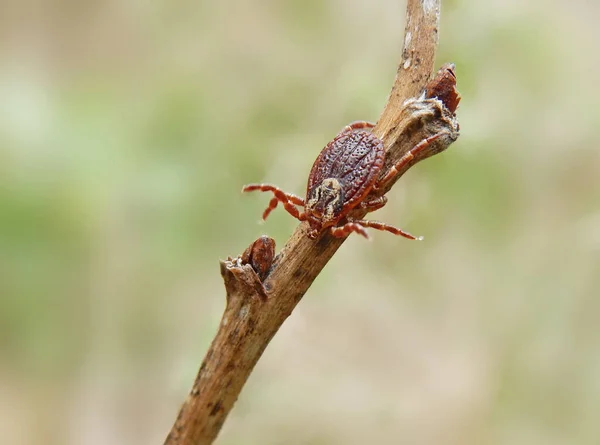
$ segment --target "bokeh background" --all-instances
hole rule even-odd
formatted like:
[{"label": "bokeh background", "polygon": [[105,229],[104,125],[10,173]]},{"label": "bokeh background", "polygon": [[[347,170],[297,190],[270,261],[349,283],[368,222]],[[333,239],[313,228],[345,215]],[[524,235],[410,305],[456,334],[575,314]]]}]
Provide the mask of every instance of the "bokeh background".
[{"label": "bokeh background", "polygon": [[[257,222],[269,198],[262,194],[241,195],[241,185],[265,180],[302,195],[310,166],[323,145],[349,120],[378,120],[400,59],[405,3],[397,0],[123,1],[3,1],[0,5],[0,443],[5,444],[147,444],[163,442],[218,325],[225,301],[217,259],[239,254],[257,236],[268,233],[281,247],[297,223],[279,208],[264,225]],[[425,237],[421,244],[377,232],[370,243],[354,235],[341,248],[267,349],[224,427],[218,444],[600,444],[600,210],[599,3],[592,0],[498,0],[483,2],[443,1],[438,65],[454,60],[463,101],[458,113],[463,135],[448,151],[416,166],[393,188],[388,206],[373,216]]]}]

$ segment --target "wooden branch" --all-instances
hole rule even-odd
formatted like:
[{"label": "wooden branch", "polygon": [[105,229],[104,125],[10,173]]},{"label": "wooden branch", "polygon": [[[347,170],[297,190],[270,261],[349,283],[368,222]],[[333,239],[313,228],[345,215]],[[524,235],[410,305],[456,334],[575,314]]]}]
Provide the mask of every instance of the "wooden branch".
[{"label": "wooden branch", "polygon": [[[247,379],[269,342],[303,296],[319,273],[344,241],[323,232],[315,241],[307,238],[305,224],[300,224],[271,265],[271,249],[275,248],[270,242],[257,240],[242,257],[221,262],[221,270],[227,294],[227,306],[217,333],[204,359],[192,388],[164,445],[205,445],[213,442]],[[441,0],[408,0],[403,52],[391,93],[374,131],[384,142],[386,150],[386,164],[384,171],[424,138],[442,132],[443,136],[402,170],[398,177],[413,164],[446,148],[458,135],[458,126],[453,109],[449,110],[443,99],[420,97],[433,70],[438,37],[438,29]],[[361,218],[367,212],[357,209],[350,216]],[[389,190],[391,183],[386,190],[378,190],[379,196]]]}]

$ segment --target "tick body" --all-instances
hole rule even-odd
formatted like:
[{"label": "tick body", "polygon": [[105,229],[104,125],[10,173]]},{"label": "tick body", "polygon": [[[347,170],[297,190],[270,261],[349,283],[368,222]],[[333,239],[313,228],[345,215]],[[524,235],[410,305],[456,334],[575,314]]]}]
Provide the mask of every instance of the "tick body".
[{"label": "tick body", "polygon": [[404,165],[412,160],[417,152],[422,150],[438,138],[438,134],[425,139],[402,157],[383,177],[379,179],[385,159],[384,143],[370,131],[375,125],[367,122],[355,122],[345,127],[321,152],[314,163],[309,175],[305,199],[285,192],[271,184],[250,184],[243,187],[242,192],[258,191],[271,192],[275,195],[262,215],[265,220],[281,201],[286,210],[298,220],[309,222],[308,238],[315,239],[322,231],[329,230],[333,236],[344,237],[353,232],[368,238],[366,228],[370,227],[374,229],[386,231],[412,239],[422,239],[400,229],[381,222],[351,219],[347,216],[354,208],[362,208],[368,211],[374,211],[384,206],[388,202],[386,197],[367,199],[367,195],[375,188],[382,188],[395,177],[398,172]]}]

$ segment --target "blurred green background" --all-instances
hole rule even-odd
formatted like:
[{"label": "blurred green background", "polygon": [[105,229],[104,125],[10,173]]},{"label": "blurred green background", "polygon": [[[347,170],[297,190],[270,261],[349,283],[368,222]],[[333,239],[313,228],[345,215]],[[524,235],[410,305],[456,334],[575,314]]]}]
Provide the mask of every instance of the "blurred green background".
[{"label": "blurred green background", "polygon": [[[303,195],[308,171],[319,150],[350,120],[377,120],[391,86],[403,41],[405,3],[394,0],[135,2],[30,1],[0,3],[0,439],[3,444],[146,444],[163,442],[217,327],[225,302],[217,259],[238,254],[260,234],[269,234],[281,247],[297,223],[279,208],[263,226],[258,222],[269,196],[239,193],[244,183],[264,181]],[[389,194],[390,204],[373,216],[426,238],[420,243],[375,232],[371,243],[353,235],[328,265],[266,351],[224,427],[218,444],[600,444],[600,142],[598,1],[447,0],[443,4],[438,64],[455,61],[463,100],[458,113],[463,135],[448,151],[414,167]]]}]

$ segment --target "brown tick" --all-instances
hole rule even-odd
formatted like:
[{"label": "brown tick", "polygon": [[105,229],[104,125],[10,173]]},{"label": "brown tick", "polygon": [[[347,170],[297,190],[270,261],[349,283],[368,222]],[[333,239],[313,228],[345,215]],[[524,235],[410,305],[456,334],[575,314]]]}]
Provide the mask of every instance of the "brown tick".
[{"label": "brown tick", "polygon": [[[384,206],[387,202],[387,197],[367,198],[371,191],[385,188],[406,165],[413,160],[418,153],[424,151],[444,133],[439,133],[424,139],[410,150],[394,165],[385,174],[381,175],[385,157],[384,145],[381,139],[370,132],[374,124],[362,121],[352,123],[344,128],[333,140],[326,145],[317,158],[309,174],[305,199],[283,191],[274,185],[266,184],[250,184],[243,187],[242,192],[256,191],[271,192],[275,195],[262,215],[265,220],[280,201],[289,214],[301,221],[307,221],[310,228],[307,235],[314,240],[322,231],[329,230],[334,237],[344,237],[353,232],[368,238],[366,227],[386,231],[412,239],[422,239],[390,225],[375,221],[353,219],[347,215],[354,209],[360,208],[371,212]],[[448,64],[443,66],[433,80],[428,83],[422,98],[438,98],[452,114],[456,109],[461,98],[455,88],[456,82],[453,64]]]},{"label": "brown tick", "polygon": [[[375,221],[347,219],[342,225],[338,225],[352,209],[359,208],[374,211],[384,206],[388,202],[385,196],[368,200],[365,199],[371,190],[382,188],[395,177],[402,167],[413,159],[416,153],[424,149],[441,135],[435,135],[423,140],[401,158],[382,178],[378,179],[384,163],[385,155],[383,141],[366,129],[374,128],[374,124],[367,122],[354,122],[347,126],[321,151],[310,172],[307,186],[306,199],[285,192],[271,184],[250,184],[243,187],[242,192],[256,191],[272,192],[274,196],[263,214],[263,219],[267,218],[280,201],[291,215],[301,221],[307,221],[310,227],[308,234],[309,238],[314,239],[324,230],[329,229],[331,234],[336,237],[343,237],[354,231],[368,239],[367,227],[386,231],[412,239],[422,239],[393,226]],[[304,207],[300,212],[296,206]]]}]

